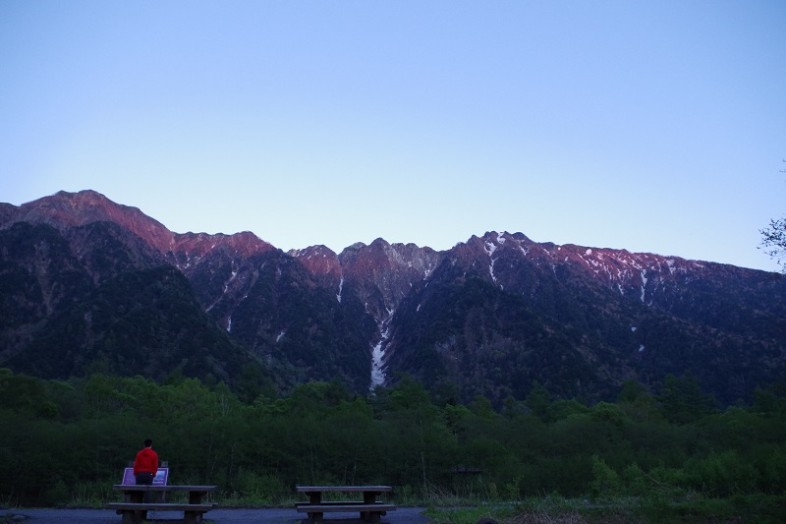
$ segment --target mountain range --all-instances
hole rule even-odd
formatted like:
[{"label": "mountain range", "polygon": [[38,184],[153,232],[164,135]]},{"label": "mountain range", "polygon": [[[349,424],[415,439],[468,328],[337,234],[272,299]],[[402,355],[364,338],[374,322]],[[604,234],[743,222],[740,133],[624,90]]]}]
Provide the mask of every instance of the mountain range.
[{"label": "mountain range", "polygon": [[358,394],[411,376],[439,396],[465,401],[482,394],[497,404],[509,398],[524,399],[537,383],[556,396],[590,401],[615,398],[623,384],[633,379],[655,392],[669,375],[690,377],[723,404],[750,397],[756,388],[783,383],[786,378],[786,276],[723,264],[628,251],[534,242],[521,233],[488,232],[443,251],[377,239],[369,245],[357,243],[337,254],[323,245],[284,252],[248,231],[235,234],[175,233],[138,209],[116,203],[95,191],[61,192],[22,205],[0,204],[0,366],[46,378],[64,379],[94,372],[144,376],[164,381],[180,375],[225,382],[252,397],[264,390],[286,391],[309,380],[339,380]]}]

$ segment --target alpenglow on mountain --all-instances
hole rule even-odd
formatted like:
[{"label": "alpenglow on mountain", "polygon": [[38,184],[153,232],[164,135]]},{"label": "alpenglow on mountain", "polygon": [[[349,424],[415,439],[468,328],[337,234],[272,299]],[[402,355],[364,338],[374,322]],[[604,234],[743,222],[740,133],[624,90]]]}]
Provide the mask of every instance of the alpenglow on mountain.
[{"label": "alpenglow on mountain", "polygon": [[537,383],[556,396],[587,400],[614,399],[626,381],[636,381],[656,392],[668,375],[691,377],[723,404],[750,397],[757,388],[782,384],[786,378],[786,281],[782,274],[651,254],[534,242],[521,233],[488,232],[443,251],[377,239],[369,245],[358,243],[337,253],[321,245],[285,253],[249,232],[235,234],[175,233],[134,207],[117,204],[92,190],[75,193],[62,192],[19,206],[0,203],[0,366],[47,378],[67,378],[97,372],[145,376],[160,380],[182,375],[226,382],[252,398],[261,391],[285,391],[310,380],[339,380],[359,394],[410,376],[443,398],[465,401],[482,394],[498,405],[508,398],[524,399]]}]

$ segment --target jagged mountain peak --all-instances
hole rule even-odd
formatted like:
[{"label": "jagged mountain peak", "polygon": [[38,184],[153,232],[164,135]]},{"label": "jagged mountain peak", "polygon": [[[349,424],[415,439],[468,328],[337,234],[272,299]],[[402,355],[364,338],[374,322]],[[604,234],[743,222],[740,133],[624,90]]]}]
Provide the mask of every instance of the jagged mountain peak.
[{"label": "jagged mountain peak", "polygon": [[343,275],[349,287],[355,290],[358,296],[379,325],[394,311],[402,299],[408,294],[415,283],[422,281],[432,273],[444,256],[430,248],[422,248],[412,244],[391,244],[381,238],[377,238],[369,245],[357,243],[345,249],[338,255]]},{"label": "jagged mountain peak", "polygon": [[16,222],[43,223],[59,229],[86,225],[90,223],[108,221],[113,222],[132,232],[163,253],[169,249],[174,236],[163,224],[141,212],[138,208],[115,203],[100,193],[92,190],[83,190],[75,193],[64,191],[23,204],[17,208],[1,226],[6,227]]},{"label": "jagged mountain peak", "polygon": [[289,255],[297,259],[305,266],[308,271],[317,276],[325,276],[339,280],[342,272],[338,256],[334,251],[323,245],[316,245],[301,249],[295,249],[288,252]]},{"label": "jagged mountain peak", "polygon": [[100,221],[113,221],[122,225],[132,219],[144,220],[157,226],[166,229],[161,223],[142,213],[138,208],[115,203],[104,195],[93,190],[84,190],[76,192],[60,191],[53,195],[45,197],[20,205],[13,221],[24,221],[34,223],[48,223],[52,225],[61,227],[78,226]]},{"label": "jagged mountain peak", "polygon": [[503,249],[514,249],[519,250],[526,254],[531,247],[537,246],[542,248],[550,244],[539,244],[533,241],[521,232],[514,233],[490,231],[485,233],[481,236],[473,235],[465,242],[456,244],[452,250],[461,253],[471,253],[480,255],[484,252],[491,256],[498,250]]},{"label": "jagged mountain peak", "polygon": [[556,244],[549,242],[540,243],[533,241],[521,233],[512,234],[505,232],[499,233],[491,231],[480,237],[472,236],[464,245],[476,252],[482,250],[491,257],[506,250],[512,250],[534,260],[541,259],[550,263],[564,263],[584,267],[595,273],[607,271],[609,266],[619,269],[644,270],[672,273],[700,270],[709,265],[722,266],[723,264],[684,259],[676,256],[669,256],[643,252],[632,252],[622,249],[592,247],[573,244]]},{"label": "jagged mountain peak", "polygon": [[399,266],[413,267],[418,269],[430,267],[433,271],[433,265],[429,262],[440,258],[440,253],[428,247],[420,247],[413,243],[390,243],[382,238],[377,238],[369,245],[362,243],[356,243],[344,249],[338,256],[343,263],[352,263],[359,259],[366,260],[373,259],[376,263],[381,264],[389,268]]},{"label": "jagged mountain peak", "polygon": [[231,257],[247,257],[275,249],[272,245],[266,242],[250,231],[245,231],[230,235],[219,233],[215,234],[201,233],[194,233],[176,234],[171,249],[174,253],[186,252],[195,257],[201,257],[216,249],[223,250]]},{"label": "jagged mountain peak", "polygon": [[522,268],[528,265],[545,269],[562,280],[576,278],[586,284],[593,283],[609,289],[622,296],[631,297],[644,303],[651,303],[654,297],[668,291],[684,287],[699,279],[713,281],[759,279],[763,280],[780,279],[781,275],[719,263],[684,259],[680,257],[633,252],[623,249],[589,247],[572,244],[537,243],[520,233],[513,234],[490,231],[479,237],[474,235],[465,243],[458,244],[449,254],[452,266],[462,268],[465,273],[470,272],[487,280],[504,290],[521,290]]},{"label": "jagged mountain peak", "polygon": [[9,204],[4,204],[0,211],[0,227],[7,227],[16,222],[40,223],[50,225],[60,230],[87,225],[96,222],[112,222],[139,237],[163,255],[186,260],[198,259],[215,249],[226,250],[231,256],[245,257],[275,249],[272,245],[266,242],[250,231],[246,231],[233,234],[183,233],[174,233],[161,223],[142,212],[139,208],[116,203],[100,193],[93,190],[83,190],[76,192],[59,191],[55,194],[29,202],[17,207]]},{"label": "jagged mountain peak", "polygon": [[5,224],[9,222],[16,213],[18,208],[10,203],[0,203],[0,228],[5,227]]},{"label": "jagged mountain peak", "polygon": [[296,258],[305,257],[324,257],[337,256],[337,254],[331,249],[324,245],[321,244],[299,249],[292,249],[288,251],[288,254]]}]

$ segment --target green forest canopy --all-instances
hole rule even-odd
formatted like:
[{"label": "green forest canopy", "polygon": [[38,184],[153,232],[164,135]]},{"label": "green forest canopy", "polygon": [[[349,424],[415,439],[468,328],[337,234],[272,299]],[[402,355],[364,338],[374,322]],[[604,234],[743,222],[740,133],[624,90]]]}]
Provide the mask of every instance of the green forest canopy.
[{"label": "green forest canopy", "polygon": [[566,496],[632,496],[663,489],[672,494],[699,493],[716,498],[751,493],[783,494],[786,486],[786,397],[773,391],[758,391],[752,404],[717,410],[690,378],[668,377],[658,395],[652,395],[635,382],[624,385],[616,402],[587,405],[575,399],[554,399],[538,384],[524,401],[509,399],[498,411],[482,396],[466,406],[434,398],[417,382],[405,379],[393,388],[380,389],[368,397],[352,395],[340,382],[316,382],[300,386],[286,397],[261,396],[244,402],[223,384],[208,385],[181,377],[163,385],[140,377],[124,378],[99,374],[68,381],[43,380],[1,369],[0,380],[0,503],[12,505],[57,505],[79,500],[105,501],[113,498],[112,487],[145,438],[152,437],[162,460],[169,462],[172,483],[217,483],[222,497],[261,503],[282,503],[293,498],[295,483],[380,483],[394,485],[398,497],[448,493],[491,500],[509,500],[554,493]]}]

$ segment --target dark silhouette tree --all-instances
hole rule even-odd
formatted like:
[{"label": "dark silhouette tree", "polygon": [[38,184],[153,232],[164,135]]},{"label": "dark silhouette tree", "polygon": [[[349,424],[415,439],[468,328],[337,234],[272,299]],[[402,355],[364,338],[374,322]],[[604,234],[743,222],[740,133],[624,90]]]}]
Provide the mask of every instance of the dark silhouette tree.
[{"label": "dark silhouette tree", "polygon": [[[782,267],[782,271],[786,273],[786,217],[778,219],[771,219],[769,225],[760,231],[762,237],[761,248],[771,257],[777,261]],[[782,170],[781,173],[786,173],[786,170]]]},{"label": "dark silhouette tree", "polygon": [[761,245],[767,254],[776,260],[781,266],[783,271],[786,272],[786,217],[779,219],[772,219],[768,227],[761,230],[762,237],[762,241]]}]

